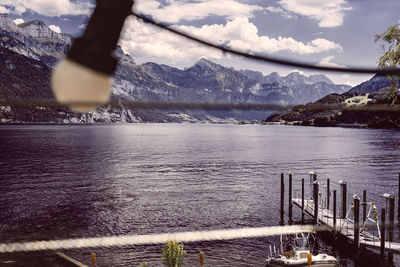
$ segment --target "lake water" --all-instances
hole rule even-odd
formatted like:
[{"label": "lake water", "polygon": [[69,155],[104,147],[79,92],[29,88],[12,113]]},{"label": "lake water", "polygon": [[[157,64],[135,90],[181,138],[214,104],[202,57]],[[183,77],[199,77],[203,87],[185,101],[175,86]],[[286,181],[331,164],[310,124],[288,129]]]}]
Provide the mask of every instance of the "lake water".
[{"label": "lake water", "polygon": [[[397,187],[400,158],[400,131],[385,130],[246,125],[172,124],[128,124],[124,125],[50,125],[0,126],[0,230],[1,242],[7,242],[69,238],[219,229],[279,225],[279,184],[281,172],[294,172],[294,189],[300,189],[301,178],[308,178],[309,171],[316,171],[323,185],[329,177],[333,188],[338,190],[337,180],[348,181],[349,198],[356,193],[361,196],[364,189],[368,190],[368,199],[377,202],[379,211],[385,204],[383,193],[397,194]],[[263,266],[269,244],[278,244],[277,237],[214,242],[201,242],[184,245],[188,252],[184,266],[197,266],[198,251],[205,251],[207,266]],[[149,246],[102,248],[64,251],[69,255],[88,263],[90,252],[97,252],[98,266],[136,266],[146,260],[150,266],[161,266],[161,246]],[[15,255],[2,255],[3,264],[19,264],[24,267],[24,261],[31,261],[27,266],[42,265],[35,260],[45,257],[48,253],[19,254]],[[340,258],[342,266],[354,266],[351,257],[319,241],[320,249],[333,253]],[[300,215],[295,207],[297,220]]]}]

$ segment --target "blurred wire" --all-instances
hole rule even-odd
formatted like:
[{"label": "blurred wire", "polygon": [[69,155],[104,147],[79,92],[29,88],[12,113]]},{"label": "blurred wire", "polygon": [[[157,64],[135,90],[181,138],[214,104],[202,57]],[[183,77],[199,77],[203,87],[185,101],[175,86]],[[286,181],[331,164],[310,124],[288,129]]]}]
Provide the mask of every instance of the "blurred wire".
[{"label": "blurred wire", "polygon": [[299,62],[271,57],[263,56],[248,52],[243,52],[212,43],[203,39],[198,38],[193,35],[174,29],[169,26],[165,23],[157,22],[147,15],[132,12],[132,15],[136,17],[146,23],[148,23],[173,33],[206,46],[222,51],[222,52],[244,57],[247,58],[258,61],[276,64],[294,67],[298,68],[302,68],[322,71],[339,72],[350,73],[369,74],[392,75],[400,75],[400,68],[392,68],[378,69],[374,68],[352,67],[345,68],[341,67],[337,67],[321,66],[313,64]]},{"label": "blurred wire", "polygon": [[322,227],[310,225],[290,225],[288,226],[276,226],[252,228],[229,229],[205,231],[183,232],[142,235],[135,235],[115,236],[73,239],[42,241],[37,241],[22,243],[0,243],[0,253],[24,252],[35,251],[52,250],[97,247],[107,247],[155,244],[163,244],[169,241],[190,242],[209,241],[264,237],[274,236],[282,234],[284,235],[298,233],[324,231],[328,230]]}]

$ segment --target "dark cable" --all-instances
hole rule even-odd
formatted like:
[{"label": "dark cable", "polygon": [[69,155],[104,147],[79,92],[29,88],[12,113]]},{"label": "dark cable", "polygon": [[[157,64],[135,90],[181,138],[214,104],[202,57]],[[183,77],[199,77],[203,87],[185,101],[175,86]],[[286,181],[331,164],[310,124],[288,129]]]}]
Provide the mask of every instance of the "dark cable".
[{"label": "dark cable", "polygon": [[[294,105],[263,104],[249,103],[190,103],[154,102],[138,102],[131,100],[120,100],[118,101],[112,101],[103,105],[98,106],[101,107],[108,107],[120,109],[123,108],[128,108],[134,110],[146,110],[150,109],[173,110],[183,110],[187,109],[194,110],[245,110],[268,111],[287,111],[294,107]],[[346,106],[342,104],[323,104],[312,103],[305,105],[299,105],[299,108],[309,111],[321,111],[334,110],[362,112],[381,112],[400,113],[400,105],[395,105],[381,104],[353,106]],[[6,106],[24,108],[41,107],[58,108],[67,109],[69,106],[58,103],[56,100],[50,99],[12,99],[4,100],[0,99],[0,106]],[[72,104],[89,105],[93,105],[93,103],[88,103],[80,102],[78,103],[70,103]]]},{"label": "dark cable", "polygon": [[196,37],[187,33],[171,28],[164,23],[155,21],[151,18],[149,16],[132,12],[132,15],[140,19],[145,22],[153,25],[178,35],[201,44],[205,46],[211,47],[219,50],[225,53],[229,53],[235,55],[259,61],[282,65],[300,68],[310,69],[322,71],[340,72],[351,73],[369,74],[390,75],[400,75],[400,68],[389,68],[379,69],[371,68],[351,67],[347,68],[337,67],[320,66],[307,63],[296,62],[294,61],[263,56],[260,55],[247,53],[225,47],[220,45],[214,44],[202,39]]},{"label": "dark cable", "polygon": [[[110,102],[99,106],[108,106],[114,108],[143,109],[158,109],[171,110],[184,109],[197,110],[195,109],[204,110],[256,110],[263,111],[267,110],[284,111],[288,110],[294,106],[292,105],[264,104],[248,103],[202,103],[196,102],[192,103],[154,102],[146,102],[127,100],[121,100],[117,101],[110,101]],[[57,108],[62,107],[67,107],[67,105],[60,104],[56,100],[46,99],[26,99],[22,100],[18,99],[9,99],[7,100],[0,100],[0,106],[30,107],[40,106]],[[78,102],[80,103],[68,103],[71,105],[92,105],[95,103]]]}]

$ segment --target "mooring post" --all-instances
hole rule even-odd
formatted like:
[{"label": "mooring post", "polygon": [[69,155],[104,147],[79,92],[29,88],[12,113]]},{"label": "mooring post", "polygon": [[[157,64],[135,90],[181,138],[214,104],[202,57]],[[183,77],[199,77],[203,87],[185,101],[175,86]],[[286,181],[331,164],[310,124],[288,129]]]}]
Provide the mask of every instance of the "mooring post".
[{"label": "mooring post", "polygon": [[330,180],[328,177],[327,181],[327,185],[326,200],[326,209],[329,210],[330,206]]},{"label": "mooring post", "polygon": [[201,267],[203,267],[204,263],[204,260],[205,256],[204,252],[200,252],[199,255],[199,262]]},{"label": "mooring post", "polygon": [[334,190],[333,193],[333,220],[334,236],[334,242],[336,239],[336,227],[337,215],[336,213],[337,209],[336,194],[336,190]]},{"label": "mooring post", "polygon": [[301,208],[302,210],[302,223],[304,223],[304,211],[305,201],[304,196],[305,198],[304,183],[304,178],[302,178],[302,194],[301,192],[302,196],[301,194],[302,200]]},{"label": "mooring post", "polygon": [[95,253],[91,253],[91,266],[94,267],[96,266],[96,254]]},{"label": "mooring post", "polygon": [[398,185],[398,197],[397,195],[398,199],[398,219],[400,222],[400,174],[399,172]]},{"label": "mooring post", "polygon": [[360,200],[358,196],[356,195],[354,195],[354,235],[354,246],[356,250],[356,255],[358,255],[359,245],[360,247],[359,241],[360,229],[359,231],[360,225],[359,227],[360,204]]},{"label": "mooring post", "polygon": [[363,215],[362,226],[365,223],[367,214],[367,203],[366,205],[367,199],[366,197],[367,193],[366,195],[366,190],[363,190]]},{"label": "mooring post", "polygon": [[[394,220],[395,214],[394,216],[395,206],[395,196],[391,195],[389,198],[389,241],[390,243],[393,242],[394,230]],[[393,254],[392,252],[388,252],[388,254],[389,262],[393,262]]]},{"label": "mooring post", "polygon": [[315,201],[314,196],[315,196],[314,189],[314,184],[317,180],[317,175],[314,171],[312,174],[312,197]]},{"label": "mooring post", "polygon": [[281,197],[280,202],[281,200],[280,211],[280,225],[284,225],[284,191],[285,193],[284,186],[284,173],[281,173]]},{"label": "mooring post", "polygon": [[314,197],[314,190],[313,192],[314,188],[313,190],[314,185],[313,184],[317,178],[315,173],[313,172],[311,172],[309,173],[310,177],[310,183],[311,199],[315,198]]},{"label": "mooring post", "polygon": [[[313,178],[314,172],[309,172],[310,180],[309,179],[310,183],[310,187],[311,191],[313,190]],[[311,197],[313,197],[313,193],[311,195]]]},{"label": "mooring post", "polygon": [[385,227],[385,208],[381,209],[381,223],[380,227],[381,237],[381,245],[380,250],[381,262],[381,266],[384,266],[385,264]]},{"label": "mooring post", "polygon": [[345,219],[346,217],[346,212],[347,194],[347,186],[346,182],[343,181],[339,181],[340,185],[341,195],[342,200],[341,213],[341,219]]},{"label": "mooring post", "polygon": [[292,209],[293,205],[292,200],[292,181],[293,177],[292,173],[289,173],[289,198],[288,203],[289,201],[288,205],[289,211],[289,225],[293,224],[292,223]]},{"label": "mooring post", "polygon": [[314,201],[314,224],[317,225],[318,223],[318,202],[319,186],[317,181],[315,180],[313,184],[313,188],[314,196],[313,195]]}]

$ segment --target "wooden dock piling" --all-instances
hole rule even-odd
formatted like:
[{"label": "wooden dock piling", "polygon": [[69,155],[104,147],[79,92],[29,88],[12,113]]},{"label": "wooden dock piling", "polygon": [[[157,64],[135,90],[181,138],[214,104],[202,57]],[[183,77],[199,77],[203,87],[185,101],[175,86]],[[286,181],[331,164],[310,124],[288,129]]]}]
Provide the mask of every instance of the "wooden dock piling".
[{"label": "wooden dock piling", "polygon": [[284,191],[285,193],[284,186],[284,173],[281,173],[281,194],[280,198],[281,196],[280,211],[280,225],[284,225]]},{"label": "wooden dock piling", "polygon": [[310,187],[312,191],[313,182],[313,178],[314,172],[311,172],[309,173],[310,177],[310,181],[309,179],[310,183]]},{"label": "wooden dock piling", "polygon": [[313,190],[314,196],[313,194],[314,204],[314,225],[317,225],[318,223],[318,210],[319,212],[318,206],[318,202],[319,186],[317,181],[315,180],[313,184]]},{"label": "wooden dock piling", "polygon": [[305,198],[305,193],[304,182],[305,182],[303,177],[302,182],[302,189],[301,193],[302,201],[301,205],[302,215],[302,223],[304,223],[304,214]]},{"label": "wooden dock piling", "polygon": [[381,210],[381,226],[380,224],[381,230],[381,241],[380,250],[381,262],[381,266],[385,266],[385,227],[385,214],[386,210],[384,208],[382,209]]},{"label": "wooden dock piling", "polygon": [[340,182],[341,196],[342,201],[341,210],[341,214],[340,218],[342,219],[346,219],[346,215],[347,209],[346,205],[347,201],[347,183],[342,181]]},{"label": "wooden dock piling", "polygon": [[292,223],[292,214],[293,216],[292,209],[293,205],[292,198],[292,181],[293,177],[292,173],[289,173],[289,190],[288,198],[289,196],[288,203],[288,210],[289,219],[288,221],[290,226]]},{"label": "wooden dock piling", "polygon": [[[388,236],[389,242],[393,242],[394,233],[394,229],[395,205],[395,197],[391,195],[389,198],[389,237]],[[388,252],[388,254],[389,262],[393,262],[393,254],[392,252]]]},{"label": "wooden dock piling", "polygon": [[336,240],[336,232],[337,226],[336,228],[337,218],[337,213],[336,215],[337,209],[337,194],[335,189],[333,192],[333,228],[334,240]]},{"label": "wooden dock piling", "polygon": [[360,236],[360,227],[359,223],[360,213],[360,200],[358,196],[356,195],[355,194],[353,201],[354,199],[354,246],[356,250],[357,255],[358,254],[358,250],[360,246],[359,238]]},{"label": "wooden dock piling", "polygon": [[367,199],[366,194],[367,196],[366,191],[367,190],[363,190],[363,206],[362,204],[363,208],[363,218],[362,222],[364,223],[366,221],[367,211],[367,204],[366,206]]},{"label": "wooden dock piling", "polygon": [[314,185],[317,180],[317,174],[313,172],[312,175],[312,188],[311,186],[312,192],[312,197],[315,201],[316,197],[315,199]]},{"label": "wooden dock piling", "polygon": [[326,209],[328,209],[329,211],[330,205],[330,180],[328,177],[327,181],[327,185],[326,200]]},{"label": "wooden dock piling", "polygon": [[398,199],[398,219],[400,222],[400,174],[399,172],[398,183],[398,197],[397,195]]}]

